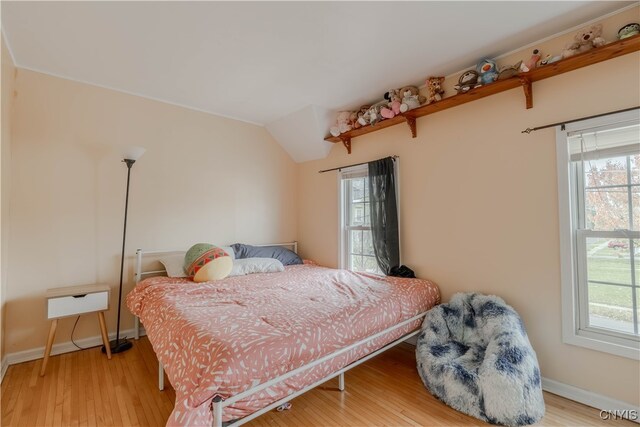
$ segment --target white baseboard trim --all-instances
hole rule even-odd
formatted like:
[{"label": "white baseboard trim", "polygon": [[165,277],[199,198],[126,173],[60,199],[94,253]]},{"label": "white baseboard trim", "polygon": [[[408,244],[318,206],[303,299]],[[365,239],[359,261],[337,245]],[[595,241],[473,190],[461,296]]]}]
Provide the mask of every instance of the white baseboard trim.
[{"label": "white baseboard trim", "polygon": [[6,372],[8,367],[8,361],[6,356],[4,356],[0,362],[0,384],[4,378]]},{"label": "white baseboard trim", "polygon": [[[43,358],[45,346],[36,348],[7,354],[2,362],[2,375],[3,377],[7,367],[14,364],[35,360]],[[53,345],[51,355],[56,355],[80,350],[70,341]],[[103,345],[101,336],[98,335],[77,340],[75,340],[79,346],[88,348]],[[120,337],[134,337],[134,328],[120,331]],[[109,340],[115,339],[116,333],[114,332],[109,334]],[[140,336],[146,335],[144,328],[140,327]]]},{"label": "white baseboard trim", "polygon": [[[637,406],[589,391],[585,390],[553,380],[546,378],[542,378],[542,388],[546,391],[586,405],[600,410],[616,412],[621,416],[637,423],[640,423],[639,414],[640,416],[640,406]],[[633,417],[635,413],[635,420]]]}]

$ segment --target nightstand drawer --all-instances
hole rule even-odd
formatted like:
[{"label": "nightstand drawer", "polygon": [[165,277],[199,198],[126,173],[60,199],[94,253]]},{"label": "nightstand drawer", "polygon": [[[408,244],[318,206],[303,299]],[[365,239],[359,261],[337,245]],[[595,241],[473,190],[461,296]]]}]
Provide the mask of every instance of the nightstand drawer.
[{"label": "nightstand drawer", "polygon": [[108,310],[108,291],[89,293],[79,296],[66,296],[50,298],[48,301],[48,319],[52,319],[92,312]]}]

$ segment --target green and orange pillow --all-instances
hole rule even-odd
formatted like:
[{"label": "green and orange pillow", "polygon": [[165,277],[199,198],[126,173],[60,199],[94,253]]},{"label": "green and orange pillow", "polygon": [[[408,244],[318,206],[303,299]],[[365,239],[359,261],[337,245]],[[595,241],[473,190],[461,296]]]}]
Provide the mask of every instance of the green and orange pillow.
[{"label": "green and orange pillow", "polygon": [[193,246],[187,251],[184,261],[184,270],[189,277],[193,277],[193,282],[203,282],[223,279],[229,275],[233,266],[233,259],[221,248],[211,244],[205,243],[198,243]]}]

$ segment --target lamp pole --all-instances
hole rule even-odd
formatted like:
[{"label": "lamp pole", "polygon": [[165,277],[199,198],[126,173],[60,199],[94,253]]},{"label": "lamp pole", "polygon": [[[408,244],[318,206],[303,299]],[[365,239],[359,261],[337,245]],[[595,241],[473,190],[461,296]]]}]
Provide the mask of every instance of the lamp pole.
[{"label": "lamp pole", "polygon": [[[123,283],[126,236],[127,223],[128,205],[131,168],[136,160],[128,159],[123,160],[127,167],[127,178],[126,191],[125,208],[122,247],[119,288],[118,299],[117,330],[115,340],[110,341],[111,352],[114,353],[124,352],[132,347],[132,343],[127,340],[120,341],[121,302]],[[107,352],[103,345],[102,352]]]}]

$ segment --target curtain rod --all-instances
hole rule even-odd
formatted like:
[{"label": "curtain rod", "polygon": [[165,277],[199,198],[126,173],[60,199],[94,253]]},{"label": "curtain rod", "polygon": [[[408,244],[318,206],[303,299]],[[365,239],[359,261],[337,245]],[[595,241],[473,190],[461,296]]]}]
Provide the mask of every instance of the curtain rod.
[{"label": "curtain rod", "polygon": [[[344,169],[351,167],[362,165],[369,163],[370,162],[360,162],[362,163],[358,163],[339,167],[323,170],[318,171],[318,173],[323,173],[331,171],[339,170]],[[392,155],[394,156],[390,156],[394,161],[400,157],[396,155]]]},{"label": "curtain rod", "polygon": [[633,107],[615,111],[594,115],[565,121],[546,125],[532,128],[528,128],[520,132],[523,133],[529,134],[532,132],[543,129],[557,126],[562,125],[561,130],[565,130],[565,126],[566,124],[580,121],[595,118],[609,115],[619,113],[640,109],[640,106]]}]

